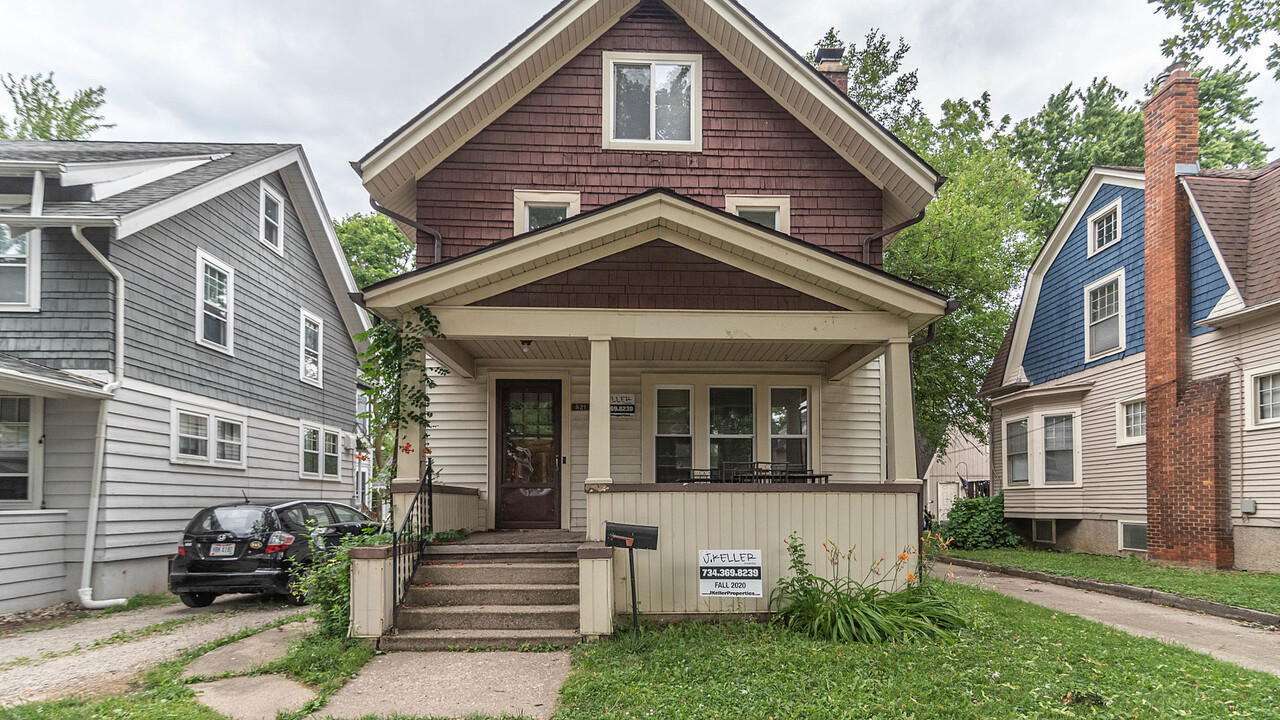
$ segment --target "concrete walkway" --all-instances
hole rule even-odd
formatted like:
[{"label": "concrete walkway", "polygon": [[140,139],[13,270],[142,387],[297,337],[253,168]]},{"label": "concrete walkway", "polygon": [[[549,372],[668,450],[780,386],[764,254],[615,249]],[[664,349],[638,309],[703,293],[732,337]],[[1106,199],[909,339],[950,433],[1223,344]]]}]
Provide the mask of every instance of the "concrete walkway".
[{"label": "concrete walkway", "polygon": [[953,566],[946,571],[948,580],[976,586],[1058,611],[1065,612],[1108,625],[1131,634],[1152,638],[1185,647],[1243,667],[1280,676],[1280,632],[1255,629],[1229,620],[1047,583]]}]

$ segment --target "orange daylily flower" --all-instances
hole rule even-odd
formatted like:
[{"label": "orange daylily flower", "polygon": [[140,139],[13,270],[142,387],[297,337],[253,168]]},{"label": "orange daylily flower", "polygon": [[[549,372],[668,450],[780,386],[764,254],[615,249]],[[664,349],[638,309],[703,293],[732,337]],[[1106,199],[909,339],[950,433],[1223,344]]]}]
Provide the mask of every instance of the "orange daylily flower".
[{"label": "orange daylily flower", "polygon": [[907,578],[909,583],[910,582],[915,582],[916,578],[915,574],[913,573],[908,573]]}]

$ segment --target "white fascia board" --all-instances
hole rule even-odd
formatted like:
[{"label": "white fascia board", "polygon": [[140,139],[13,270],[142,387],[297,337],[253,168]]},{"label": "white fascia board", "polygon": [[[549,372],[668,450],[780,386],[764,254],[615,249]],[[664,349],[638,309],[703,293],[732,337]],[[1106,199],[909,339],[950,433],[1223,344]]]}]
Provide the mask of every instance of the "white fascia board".
[{"label": "white fascia board", "polygon": [[1145,174],[1140,172],[1093,168],[1055,226],[1042,250],[1029,271],[1003,379],[1001,385],[1006,385],[1015,382],[1015,372],[1020,372],[1023,363],[1026,343],[1034,317],[1039,294],[1044,276],[1058,255],[1066,241],[1103,185],[1113,185],[1137,189],[1145,189]]},{"label": "white fascia board", "polygon": [[37,171],[42,172],[47,176],[57,176],[66,171],[66,167],[62,162],[43,161],[0,160],[0,175],[26,177],[30,177]]},{"label": "white fascia board", "polygon": [[64,383],[49,379],[30,375],[9,369],[0,369],[0,385],[7,389],[10,383],[17,386],[20,391],[33,393],[42,397],[57,397],[70,396],[103,399],[112,397],[112,394],[104,390],[70,383]]}]

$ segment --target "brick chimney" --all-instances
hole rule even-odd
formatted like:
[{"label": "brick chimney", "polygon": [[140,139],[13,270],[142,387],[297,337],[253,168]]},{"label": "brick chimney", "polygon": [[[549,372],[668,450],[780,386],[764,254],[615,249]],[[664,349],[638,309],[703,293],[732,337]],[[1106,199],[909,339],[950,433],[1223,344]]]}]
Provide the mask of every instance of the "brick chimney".
[{"label": "brick chimney", "polygon": [[848,86],[850,66],[843,64],[842,60],[844,53],[844,47],[837,48],[825,48],[819,49],[815,68],[844,95],[848,95]]},{"label": "brick chimney", "polygon": [[1198,80],[1190,74],[1185,63],[1173,63],[1162,76],[1158,88],[1144,106],[1146,168],[1145,193],[1145,353],[1147,393],[1147,500],[1149,557],[1153,560],[1228,568],[1234,563],[1230,515],[1227,440],[1227,376],[1191,380],[1190,249],[1191,216],[1188,198],[1178,178],[1180,172],[1194,171],[1199,158],[1199,113]]}]

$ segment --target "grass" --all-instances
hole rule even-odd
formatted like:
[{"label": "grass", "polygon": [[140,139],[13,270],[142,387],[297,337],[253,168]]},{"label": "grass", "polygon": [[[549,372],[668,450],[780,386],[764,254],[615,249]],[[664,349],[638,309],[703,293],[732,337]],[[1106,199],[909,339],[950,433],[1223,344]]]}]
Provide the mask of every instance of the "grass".
[{"label": "grass", "polygon": [[176,595],[163,593],[159,594],[140,594],[129,597],[125,605],[112,607],[96,611],[80,610],[46,621],[39,621],[8,631],[0,626],[0,635],[29,633],[70,626],[84,620],[145,608],[168,606],[176,603],[180,600]]},{"label": "grass", "polygon": [[973,627],[950,639],[897,646],[836,644],[809,639],[776,626],[741,623],[678,626],[634,640],[621,639],[582,647],[575,652],[575,670],[562,693],[559,720],[606,718],[875,718],[924,720],[996,718],[1273,717],[1280,698],[1280,679],[1147,639],[1134,637],[1092,622],[966,586],[943,584],[939,590],[967,612]]},{"label": "grass", "polygon": [[1202,570],[1166,566],[1135,557],[1100,556],[1081,553],[1062,553],[1025,549],[1001,549],[976,551],[947,551],[952,556],[1065,576],[1121,583],[1280,614],[1280,574],[1228,570],[1224,571]]}]

